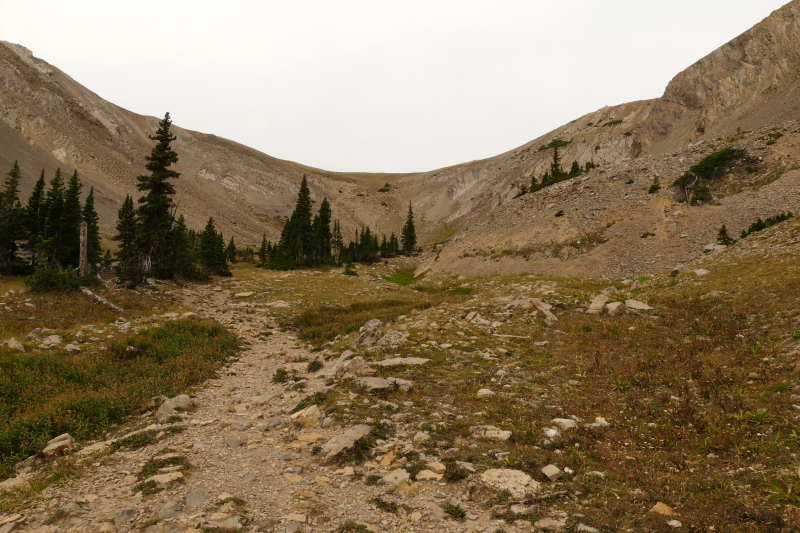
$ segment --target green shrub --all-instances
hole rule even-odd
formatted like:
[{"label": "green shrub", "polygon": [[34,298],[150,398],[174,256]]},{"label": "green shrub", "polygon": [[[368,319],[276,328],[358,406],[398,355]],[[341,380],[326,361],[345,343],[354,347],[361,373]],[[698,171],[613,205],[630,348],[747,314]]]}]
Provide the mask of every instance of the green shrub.
[{"label": "green shrub", "polygon": [[778,224],[793,217],[793,212],[788,212],[786,213],[781,213],[772,217],[767,218],[765,221],[760,218],[758,218],[756,222],[752,223],[748,229],[742,231],[741,238],[745,238],[753,233],[761,231],[767,228]]},{"label": "green shrub", "polygon": [[[63,433],[70,433],[78,442],[95,437],[112,425],[122,423],[127,416],[145,408],[154,396],[173,396],[214,376],[221,363],[236,353],[239,343],[237,337],[221,326],[189,321],[175,321],[111,345],[106,352],[72,354],[62,351],[23,353],[0,348],[0,478],[8,476],[17,462],[40,451],[48,440]],[[133,345],[135,353],[126,349]]]},{"label": "green shrub", "polygon": [[735,149],[730,147],[709,155],[690,168],[691,173],[701,178],[708,179],[713,179],[725,173],[728,169],[730,163],[747,155],[746,151],[742,149]]},{"label": "green shrub", "polygon": [[69,270],[62,271],[58,269],[41,269],[36,271],[30,276],[25,279],[25,283],[35,292],[73,292],[79,290],[80,286],[85,285],[96,285],[96,280],[89,277],[81,277],[76,272]]},{"label": "green shrub", "polygon": [[648,194],[654,194],[658,192],[661,188],[661,186],[658,178],[654,177],[653,183],[651,185],[648,191]]}]

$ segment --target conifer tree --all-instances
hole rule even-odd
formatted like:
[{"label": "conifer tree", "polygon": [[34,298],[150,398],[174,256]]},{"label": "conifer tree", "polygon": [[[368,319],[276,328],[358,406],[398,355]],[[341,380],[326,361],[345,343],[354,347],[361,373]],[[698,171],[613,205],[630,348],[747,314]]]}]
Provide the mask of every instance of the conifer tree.
[{"label": "conifer tree", "polygon": [[233,236],[231,236],[225,252],[227,262],[231,263],[235,263],[236,259],[237,250]]},{"label": "conifer tree", "polygon": [[576,159],[572,164],[569,175],[571,176],[575,176],[579,175],[582,171],[582,169]]},{"label": "conifer tree", "polygon": [[57,262],[56,257],[61,255],[60,251],[63,243],[63,236],[64,230],[63,225],[64,203],[64,183],[61,174],[61,169],[57,168],[54,176],[50,183],[50,187],[46,194],[44,207],[46,212],[45,227],[45,239],[42,243],[43,251],[45,255],[45,261],[50,264]]},{"label": "conifer tree", "polygon": [[18,164],[16,161],[6,176],[3,189],[0,193],[0,266],[9,268],[16,260],[17,240],[24,238],[24,211],[19,200],[19,185],[21,178],[21,172]]},{"label": "conifer tree", "polygon": [[82,220],[80,197],[82,186],[77,170],[75,170],[69,180],[67,188],[64,194],[64,204],[61,227],[63,231],[61,244],[57,252],[56,257],[58,261],[62,266],[77,267],[79,262],[80,237],[79,230],[79,226]]},{"label": "conifer tree", "polygon": [[128,280],[133,280],[135,276],[137,267],[138,259],[135,246],[136,242],[136,233],[137,229],[135,211],[133,200],[128,194],[118,213],[118,219],[116,225],[117,234],[112,238],[119,243],[119,248],[117,254],[117,260],[116,273],[120,278]]},{"label": "conifer tree", "polygon": [[268,257],[268,251],[266,235],[264,232],[262,235],[262,239],[258,254],[259,259],[261,266],[266,265]]},{"label": "conifer tree", "polygon": [[558,147],[557,144],[554,148],[554,153],[553,160],[550,171],[551,178],[555,180],[563,176],[564,172],[561,166],[561,158],[558,152]]},{"label": "conifer tree", "polygon": [[343,247],[343,240],[338,219],[334,224],[331,243],[332,243],[332,255],[333,263],[337,265],[341,262]]},{"label": "conifer tree", "polygon": [[400,246],[399,241],[393,232],[390,237],[389,244],[390,244],[391,256],[394,257],[398,256],[400,253]]},{"label": "conifer tree", "polygon": [[383,237],[382,235],[382,240],[380,246],[380,257],[382,258],[386,258],[390,257],[390,253],[389,244],[387,238],[384,233]]},{"label": "conifer tree", "polygon": [[[27,203],[25,210],[25,229],[29,247],[32,248],[34,243],[40,238],[44,238],[44,230],[46,221],[45,198],[45,177],[43,169],[40,176],[36,182]],[[35,264],[35,253],[34,253],[33,260]]]},{"label": "conifer tree", "polygon": [[209,218],[206,227],[199,237],[200,242],[199,249],[199,261],[201,265],[208,274],[224,276],[230,276],[231,274],[228,268],[225,253],[224,239],[221,233],[217,233],[213,218]]},{"label": "conifer tree", "polygon": [[724,246],[728,246],[733,244],[737,241],[730,236],[726,227],[727,226],[723,224],[718,232],[717,240],[718,244],[720,244]]},{"label": "conifer tree", "polygon": [[412,206],[410,201],[409,203],[409,208],[406,221],[402,230],[401,236],[402,250],[405,255],[411,255],[416,248],[417,241]]},{"label": "conifer tree", "polygon": [[170,114],[166,113],[154,136],[148,137],[157,142],[147,159],[145,167],[151,174],[137,176],[137,188],[143,195],[138,199],[136,247],[144,273],[159,278],[169,278],[172,274],[171,255],[169,251],[171,230],[174,222],[173,211],[174,204],[172,199],[175,193],[174,187],[169,180],[176,179],[181,175],[168,167],[178,162],[177,153],[171,148],[171,144],[176,138],[170,131],[171,123]]},{"label": "conifer tree", "polygon": [[312,240],[314,244],[314,264],[326,264],[330,261],[331,255],[332,235],[330,225],[332,215],[332,211],[329,203],[325,197],[320,206],[319,211],[313,222]]},{"label": "conifer tree", "polygon": [[92,186],[86,198],[81,214],[83,221],[87,223],[87,257],[89,265],[95,268],[99,265],[102,255],[99,227],[99,217],[94,206],[94,192]]},{"label": "conifer tree", "polygon": [[172,231],[172,248],[174,269],[176,275],[189,279],[198,279],[202,277],[197,266],[197,255],[193,246],[189,230],[186,225],[184,216],[180,215]]}]

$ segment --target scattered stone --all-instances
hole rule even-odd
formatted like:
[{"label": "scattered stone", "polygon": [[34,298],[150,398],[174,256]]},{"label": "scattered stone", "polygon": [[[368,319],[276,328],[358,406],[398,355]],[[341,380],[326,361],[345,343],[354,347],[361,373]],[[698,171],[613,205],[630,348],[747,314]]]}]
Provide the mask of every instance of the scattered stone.
[{"label": "scattered stone", "polygon": [[420,431],[415,434],[413,438],[413,442],[417,443],[418,442],[424,442],[430,439],[430,437],[427,433]]},{"label": "scattered stone", "polygon": [[148,478],[148,481],[152,481],[156,483],[161,485],[165,485],[173,482],[183,478],[183,474],[180,472],[169,472],[169,473],[152,476]]},{"label": "scattered stone", "polygon": [[625,303],[626,307],[633,310],[638,311],[648,311],[654,309],[646,304],[642,302],[632,299],[628,299]]},{"label": "scattered stone", "polygon": [[492,397],[496,395],[496,393],[488,389],[480,389],[477,393],[477,397],[480,399],[484,398],[488,398]]},{"label": "scattered stone", "polygon": [[602,417],[597,416],[594,423],[586,424],[585,427],[589,429],[600,429],[605,428],[609,426],[608,422]]},{"label": "scattered stone", "polygon": [[426,463],[426,467],[433,472],[437,474],[444,474],[446,470],[445,465],[437,461],[434,461]]},{"label": "scattered stone", "polygon": [[[402,346],[409,341],[409,332],[390,331],[378,340],[377,346],[384,348],[397,348]],[[411,359],[418,359],[416,358],[408,358]]]},{"label": "scattered stone", "polygon": [[178,516],[183,513],[183,510],[179,504],[175,501],[169,501],[158,509],[157,514],[164,518],[164,519],[171,518]]},{"label": "scattered stone", "polygon": [[609,315],[615,315],[622,311],[623,307],[623,302],[610,302],[606,304],[606,309]]},{"label": "scattered stone", "polygon": [[680,264],[675,267],[671,272],[671,276],[679,276],[677,275],[688,273],[689,271],[688,267],[682,264]]},{"label": "scattered stone", "polygon": [[162,421],[172,416],[175,409],[187,410],[193,407],[193,403],[189,395],[181,394],[165,401],[159,408],[155,416],[158,421]]},{"label": "scattered stone", "polygon": [[547,531],[561,531],[566,530],[567,518],[546,518],[534,522],[534,526],[540,529]]},{"label": "scattered stone", "polygon": [[550,481],[555,481],[561,477],[563,473],[559,468],[554,465],[550,464],[541,469],[542,473],[550,479]]},{"label": "scattered stone", "polygon": [[322,446],[321,453],[324,453],[323,462],[326,462],[343,451],[352,449],[356,442],[369,434],[372,428],[364,424],[354,426],[343,433],[332,438],[328,442]]},{"label": "scattered stone", "polygon": [[185,501],[185,505],[193,507],[201,507],[206,500],[206,497],[200,494],[192,492],[189,492],[186,496]]},{"label": "scattered stone", "polygon": [[557,426],[563,431],[568,431],[577,428],[577,424],[574,420],[570,419],[557,418],[550,421]]},{"label": "scattered stone", "polygon": [[381,481],[386,484],[393,485],[398,485],[402,482],[408,481],[410,477],[409,473],[405,469],[399,468],[392,471],[382,478]]},{"label": "scattered stone", "polygon": [[437,474],[430,470],[426,469],[421,471],[416,475],[416,480],[421,481],[432,480],[439,481],[443,478],[442,474]]},{"label": "scattered stone", "polygon": [[696,269],[693,271],[697,276],[701,277],[706,275],[710,273],[710,271],[703,269]]},{"label": "scattered stone", "polygon": [[25,349],[22,343],[17,340],[17,339],[12,337],[11,339],[5,342],[7,348],[20,351],[24,353]]},{"label": "scattered stone", "polygon": [[393,492],[396,496],[406,499],[415,496],[419,491],[419,486],[416,484],[408,480],[400,482],[397,486]]},{"label": "scattered stone", "polygon": [[235,449],[242,445],[244,443],[236,437],[232,437],[228,439],[226,444],[231,448]]},{"label": "scattered stone", "polygon": [[404,392],[410,391],[413,387],[413,382],[397,378],[391,377],[387,379],[375,377],[362,377],[357,379],[354,381],[369,393],[397,389]]},{"label": "scattered stone", "polygon": [[404,357],[402,358],[395,358],[370,362],[370,365],[383,367],[402,366],[413,366],[422,365],[430,362],[430,359],[414,357]]},{"label": "scattered stone", "polygon": [[508,490],[514,498],[520,498],[524,497],[526,493],[535,493],[539,491],[540,484],[534,480],[528,475],[518,470],[506,469],[490,469],[481,474],[480,478],[483,484],[492,489],[499,491]]},{"label": "scattered stone", "polygon": [[253,292],[242,292],[238,293],[235,293],[233,297],[238,299],[245,298],[249,297],[256,293]]},{"label": "scattered stone", "polygon": [[381,320],[377,319],[369,319],[359,331],[363,331],[367,329],[372,329],[380,327],[383,323]]},{"label": "scattered stone", "polygon": [[682,527],[682,523],[680,521],[676,520],[671,520],[667,522],[667,525],[674,528],[680,528]]},{"label": "scattered stone", "polygon": [[367,346],[371,346],[377,342],[381,339],[383,335],[378,328],[371,328],[366,330],[354,341],[353,346],[356,347]]},{"label": "scattered stone", "polygon": [[586,312],[590,314],[601,314],[606,304],[609,300],[608,296],[604,294],[600,294],[593,299],[587,311]]},{"label": "scattered stone", "polygon": [[599,529],[589,526],[583,523],[579,523],[576,528],[577,533],[578,532],[591,533],[601,533]]},{"label": "scattered stone", "polygon": [[470,428],[470,433],[475,437],[489,440],[506,441],[511,437],[512,433],[511,431],[503,430],[491,425],[487,425],[483,426],[474,426]]},{"label": "scattered stone", "polygon": [[658,514],[666,516],[671,516],[675,514],[673,509],[669,506],[661,502],[657,502],[649,511],[651,513]]},{"label": "scattered stone", "polygon": [[48,457],[60,455],[65,455],[71,452],[74,445],[74,439],[69,434],[65,433],[49,441],[41,452],[44,457]]},{"label": "scattered stone", "polygon": [[65,350],[70,353],[77,353],[81,352],[81,348],[78,346],[74,344],[70,343],[65,346]]}]

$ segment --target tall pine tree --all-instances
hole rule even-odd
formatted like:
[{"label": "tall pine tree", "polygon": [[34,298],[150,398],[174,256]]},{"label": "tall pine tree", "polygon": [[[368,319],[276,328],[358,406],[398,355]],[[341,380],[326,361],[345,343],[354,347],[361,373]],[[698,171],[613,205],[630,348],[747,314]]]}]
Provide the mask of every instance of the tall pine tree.
[{"label": "tall pine tree", "polygon": [[64,206],[62,218],[62,240],[56,255],[57,260],[62,266],[74,268],[78,266],[80,242],[79,226],[82,220],[80,197],[82,186],[77,170],[75,170],[69,180],[67,188],[64,194]]},{"label": "tall pine tree", "polygon": [[81,214],[83,221],[87,223],[87,253],[88,263],[91,267],[96,269],[100,263],[102,258],[102,253],[99,226],[99,217],[94,206],[94,192],[92,186],[86,198]]},{"label": "tall pine tree", "polygon": [[157,142],[147,159],[146,167],[150,174],[137,177],[137,188],[143,195],[138,199],[136,251],[140,258],[140,264],[144,275],[151,275],[158,278],[167,278],[173,275],[173,267],[171,259],[170,238],[174,220],[173,213],[175,188],[169,180],[176,179],[181,175],[168,167],[178,162],[177,153],[171,148],[171,144],[176,138],[170,131],[171,125],[170,114],[166,113],[155,134],[149,138]]},{"label": "tall pine tree", "polygon": [[45,197],[45,175],[43,169],[40,176],[36,182],[32,192],[28,199],[27,205],[25,209],[25,230],[27,241],[27,247],[33,251],[32,262],[36,264],[36,244],[41,242],[44,236],[46,220]]},{"label": "tall pine tree", "polygon": [[138,259],[135,248],[136,244],[136,232],[137,230],[135,210],[132,198],[128,195],[122,205],[118,213],[118,219],[116,225],[117,234],[112,238],[119,243],[119,248],[117,254],[117,260],[116,273],[120,278],[132,281],[136,281],[136,275]]},{"label": "tall pine tree", "polygon": [[402,230],[401,236],[402,252],[406,255],[410,255],[415,251],[417,242],[412,205],[409,201],[409,208],[406,221]]},{"label": "tall pine tree", "polygon": [[265,232],[262,235],[262,239],[258,254],[260,264],[263,266],[266,265],[268,258],[268,246]]},{"label": "tall pine tree", "polygon": [[24,238],[24,211],[19,200],[19,185],[21,178],[21,172],[18,164],[16,161],[6,176],[3,189],[0,193],[0,267],[7,268],[16,263],[17,240]]},{"label": "tall pine tree", "polygon": [[57,257],[62,256],[63,237],[64,231],[63,223],[64,205],[64,183],[61,174],[61,169],[57,168],[54,176],[50,183],[50,188],[46,193],[44,210],[46,211],[45,228],[45,237],[46,241],[42,243],[45,260],[51,266],[57,264]]}]

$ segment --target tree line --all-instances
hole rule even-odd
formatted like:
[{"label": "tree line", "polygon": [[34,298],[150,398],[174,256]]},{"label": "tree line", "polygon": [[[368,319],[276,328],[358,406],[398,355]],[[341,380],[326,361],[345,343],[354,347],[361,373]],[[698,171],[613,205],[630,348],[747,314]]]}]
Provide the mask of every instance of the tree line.
[{"label": "tree line", "polygon": [[278,243],[273,244],[263,235],[258,254],[261,264],[268,269],[285,270],[326,265],[338,265],[356,262],[370,264],[382,259],[411,254],[417,251],[417,241],[413,209],[410,202],[406,220],[399,239],[393,232],[388,238],[383,234],[381,240],[368,226],[357,230],[353,240],[345,245],[338,219],[331,225],[332,211],[327,198],[323,198],[317,213],[312,217],[312,202],[306,175],[302,179],[296,204],[283,229]]},{"label": "tree line", "polygon": [[[135,285],[148,278],[165,279],[175,278],[202,279],[212,275],[231,276],[229,265],[238,259],[255,260],[255,252],[250,249],[238,250],[232,236],[227,243],[211,217],[201,232],[188,228],[183,214],[176,218],[175,189],[172,182],[181,175],[170,167],[178,162],[178,155],[170,145],[176,138],[171,132],[171,116],[167,112],[155,134],[149,137],[155,144],[146,160],[148,174],[137,176],[138,200],[128,194],[118,212],[113,238],[118,248],[114,262],[109,250],[102,251],[93,187],[81,204],[82,183],[76,170],[66,184],[58,168],[46,191],[44,170],[36,183],[25,207],[19,199],[20,169],[16,162],[6,177],[0,195],[0,271],[15,274],[47,271],[52,279],[54,272],[69,273],[78,266],[80,249],[79,226],[85,221],[88,231],[88,262],[92,275],[104,267],[113,268],[120,281]],[[353,240],[346,245],[337,219],[331,226],[332,210],[326,197],[312,219],[312,200],[305,175],[301,183],[296,206],[283,229],[279,243],[268,242],[265,234],[257,254],[262,267],[281,270],[356,262],[373,263],[380,259],[416,253],[417,241],[411,204],[399,239],[394,233],[381,239],[367,227],[358,230]],[[20,251],[27,251],[27,258],[22,257]]]},{"label": "tree line", "polygon": [[591,161],[587,162],[583,168],[575,159],[568,172],[562,168],[562,159],[559,153],[559,148],[567,145],[572,141],[563,141],[559,139],[555,139],[547,145],[540,148],[539,152],[549,148],[553,148],[553,159],[549,168],[542,176],[540,181],[533,175],[529,185],[522,184],[516,198],[525,194],[534,192],[563,181],[574,178],[597,167],[595,163]]}]

